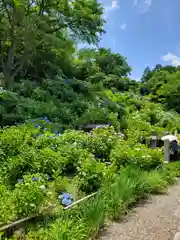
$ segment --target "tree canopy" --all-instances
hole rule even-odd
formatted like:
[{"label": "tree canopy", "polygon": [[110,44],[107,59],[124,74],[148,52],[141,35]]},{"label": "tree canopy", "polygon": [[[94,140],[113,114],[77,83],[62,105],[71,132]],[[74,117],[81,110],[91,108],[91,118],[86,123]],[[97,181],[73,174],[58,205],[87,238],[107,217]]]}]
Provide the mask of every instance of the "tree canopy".
[{"label": "tree canopy", "polygon": [[[131,68],[128,63],[127,59],[118,53],[114,53],[109,49],[98,47],[98,43],[104,31],[103,7],[95,0],[89,0],[85,1],[79,0],[72,1],[62,0],[3,0],[0,4],[0,68],[1,74],[0,79],[1,85],[6,91],[1,92],[0,101],[1,110],[0,114],[1,118],[1,126],[20,122],[45,115],[55,120],[55,121],[73,128],[89,122],[96,123],[111,122],[115,125],[125,127],[125,120],[134,107],[129,102],[133,103],[136,102],[136,108],[140,109],[144,97],[156,103],[161,103],[165,109],[172,109],[179,112],[179,68],[171,66],[163,66],[158,64],[152,69],[146,67],[139,83],[130,78]],[[81,42],[95,45],[91,48],[77,49],[77,45]],[[115,95],[112,99],[111,93]]]},{"label": "tree canopy", "polygon": [[43,69],[48,67],[51,73],[55,71],[56,74],[60,64],[63,60],[68,61],[74,51],[74,43],[79,40],[95,44],[98,42],[100,35],[104,32],[103,27],[104,20],[102,18],[103,10],[100,4],[95,0],[82,1],[82,0],[71,1],[65,0],[24,0],[20,1],[16,0],[2,0],[0,6],[0,19],[1,59],[1,69],[4,75],[4,80],[3,85],[10,87],[14,81],[14,78],[18,76],[26,76],[29,71],[35,71],[35,77],[46,76],[49,72],[44,73],[41,69],[39,74],[37,68]]}]

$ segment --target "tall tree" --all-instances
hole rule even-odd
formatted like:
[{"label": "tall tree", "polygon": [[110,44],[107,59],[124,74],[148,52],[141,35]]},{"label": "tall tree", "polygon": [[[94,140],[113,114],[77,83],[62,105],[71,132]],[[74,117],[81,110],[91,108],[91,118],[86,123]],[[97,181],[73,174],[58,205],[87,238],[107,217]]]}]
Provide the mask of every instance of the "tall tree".
[{"label": "tall tree", "polygon": [[125,77],[131,72],[131,68],[128,64],[126,58],[122,56],[119,54],[112,53],[110,49],[101,48],[99,49],[82,49],[78,52],[76,62],[80,63],[77,65],[78,67],[77,71],[79,75],[78,76],[80,79],[90,77],[94,74],[100,73],[106,75],[115,75],[117,79],[118,78]]},{"label": "tall tree", "polygon": [[160,99],[161,96],[161,100],[169,109],[173,109],[176,110],[179,114],[180,112],[180,72],[176,72],[174,73],[170,73],[166,74],[166,82],[163,84],[161,86],[158,91],[158,95]]},{"label": "tall tree", "polygon": [[152,77],[153,73],[149,67],[147,66],[144,71],[141,78],[141,82],[144,83],[148,82],[151,77]]},{"label": "tall tree", "polygon": [[85,0],[87,1],[79,0],[72,1],[64,0],[2,0],[0,4],[0,59],[2,72],[4,73],[4,85],[10,87],[18,73],[23,70],[27,70],[25,68],[29,63],[36,56],[39,49],[46,49],[48,52],[50,47],[56,49],[58,39],[57,34],[63,35],[68,33],[69,37],[75,40],[85,41],[94,44],[98,42],[100,35],[104,32],[103,27],[104,21],[101,17],[103,13],[103,10],[100,4],[98,4],[97,0]]},{"label": "tall tree", "polygon": [[96,57],[96,61],[102,73],[103,72],[106,74],[112,74],[116,75],[120,77],[125,77],[131,72],[131,68],[126,61],[127,59],[119,54],[112,53],[110,49],[100,48],[98,52]]}]

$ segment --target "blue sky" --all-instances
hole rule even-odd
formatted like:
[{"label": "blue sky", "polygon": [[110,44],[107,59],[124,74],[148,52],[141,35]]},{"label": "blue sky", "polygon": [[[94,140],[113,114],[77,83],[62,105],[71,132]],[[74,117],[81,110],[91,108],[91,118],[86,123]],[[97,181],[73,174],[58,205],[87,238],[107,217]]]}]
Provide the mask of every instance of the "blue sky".
[{"label": "blue sky", "polygon": [[147,65],[152,67],[159,63],[163,65],[169,64],[176,65],[180,65],[180,26],[179,28],[180,20],[180,0],[99,0],[105,9],[104,16],[107,22],[105,28],[107,32],[102,38],[100,45],[107,48],[111,48],[113,52],[119,53],[127,58],[128,62],[133,67],[132,76],[135,80],[139,79],[144,69]]}]

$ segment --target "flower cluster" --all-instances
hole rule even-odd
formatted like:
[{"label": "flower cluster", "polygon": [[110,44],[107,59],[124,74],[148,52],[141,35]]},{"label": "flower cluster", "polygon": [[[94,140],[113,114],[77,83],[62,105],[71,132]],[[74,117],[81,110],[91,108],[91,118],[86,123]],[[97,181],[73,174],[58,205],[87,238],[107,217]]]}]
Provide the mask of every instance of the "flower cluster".
[{"label": "flower cluster", "polygon": [[[41,117],[38,119],[45,121],[47,123],[51,123],[50,119],[49,121],[47,117]],[[33,123],[36,121],[33,119],[30,121]]]},{"label": "flower cluster", "polygon": [[[52,129],[52,126],[51,129],[52,131],[53,129],[54,135],[55,136],[48,136],[48,138],[54,138],[56,141],[56,137],[58,136],[62,136],[62,134],[64,131],[64,130],[61,126],[57,131],[57,128]],[[34,122],[37,120],[32,119],[31,122],[33,123],[37,123],[35,124],[35,128],[40,128],[43,132],[48,130],[51,130],[47,128],[45,127],[47,126],[43,126],[43,124],[38,123]],[[49,120],[48,119],[47,117],[40,117],[39,120],[44,121],[45,121],[45,124],[51,124],[53,123]],[[33,139],[35,140],[35,139],[40,137],[44,135],[43,134],[39,134],[41,135],[36,136],[35,135]],[[57,147],[53,146],[52,145],[52,149],[54,149]]]},{"label": "flower cluster", "polygon": [[118,92],[116,90],[112,90],[113,95],[114,94]]},{"label": "flower cluster", "polygon": [[[33,181],[35,182],[39,180],[39,178],[35,176],[32,178],[32,182]],[[16,180],[19,182],[17,183],[21,183],[24,182],[24,179],[23,178],[21,179]],[[48,180],[49,180],[49,179],[48,178]]]},{"label": "flower cluster", "polygon": [[34,181],[38,181],[38,176],[37,178],[36,176],[31,179]]},{"label": "flower cluster", "polygon": [[59,199],[60,199],[63,206],[68,206],[72,204],[73,202],[73,198],[71,194],[67,193],[62,193],[64,194],[59,195]]}]

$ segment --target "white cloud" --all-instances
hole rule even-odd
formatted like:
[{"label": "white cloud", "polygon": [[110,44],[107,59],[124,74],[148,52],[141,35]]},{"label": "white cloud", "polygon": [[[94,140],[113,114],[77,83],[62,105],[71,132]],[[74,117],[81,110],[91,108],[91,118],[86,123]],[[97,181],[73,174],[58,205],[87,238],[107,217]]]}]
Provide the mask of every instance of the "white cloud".
[{"label": "white cloud", "polygon": [[127,26],[127,25],[128,24],[124,23],[119,27],[123,30],[125,30]]},{"label": "white cloud", "polygon": [[162,60],[166,62],[170,62],[172,65],[176,66],[180,66],[180,57],[179,57],[176,55],[172,53],[168,52],[166,55],[162,56],[161,57]]},{"label": "white cloud", "polygon": [[118,1],[116,0],[112,0],[112,5],[111,5],[113,9],[116,8],[118,8]]},{"label": "white cloud", "polygon": [[144,13],[148,12],[152,4],[152,0],[134,0],[133,3],[132,7],[134,8],[136,7],[138,12],[140,13]]},{"label": "white cloud", "polygon": [[118,0],[112,0],[110,4],[109,5],[105,5],[104,8],[105,9],[105,13],[107,13],[114,10],[119,8]]}]

